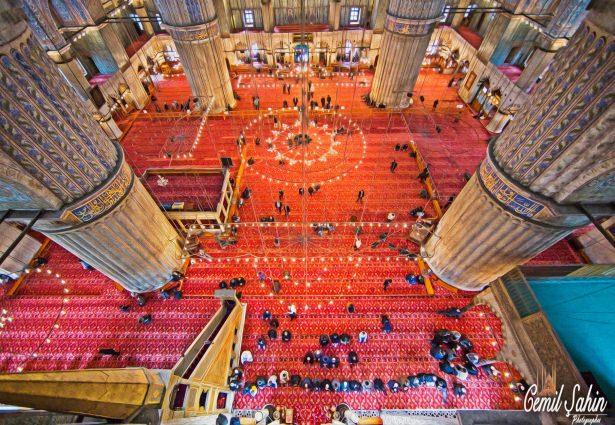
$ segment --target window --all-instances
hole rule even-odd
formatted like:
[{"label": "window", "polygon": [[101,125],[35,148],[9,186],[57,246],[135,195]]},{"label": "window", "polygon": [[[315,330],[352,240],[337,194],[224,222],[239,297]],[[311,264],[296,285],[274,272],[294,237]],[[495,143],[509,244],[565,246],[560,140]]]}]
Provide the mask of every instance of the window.
[{"label": "window", "polygon": [[467,18],[477,6],[476,4],[472,4],[467,7],[465,12],[464,14],[464,18]]},{"label": "window", "polygon": [[138,29],[139,29],[144,32],[144,28],[141,22],[141,19],[137,16],[139,15],[133,14],[131,12],[130,16],[131,18],[134,22]]},{"label": "window", "polygon": [[199,398],[199,407],[203,408],[203,409],[207,408],[208,394],[208,390],[203,390]]},{"label": "window", "polygon": [[255,27],[254,26],[254,11],[250,9],[248,9],[243,11],[243,15],[244,27],[249,28]]},{"label": "window", "polygon": [[446,6],[444,9],[442,17],[440,20],[441,22],[445,22],[447,19],[449,15],[450,11],[450,6]]},{"label": "window", "polygon": [[349,21],[350,25],[359,25],[361,20],[361,8],[359,7],[351,7],[350,10]]}]

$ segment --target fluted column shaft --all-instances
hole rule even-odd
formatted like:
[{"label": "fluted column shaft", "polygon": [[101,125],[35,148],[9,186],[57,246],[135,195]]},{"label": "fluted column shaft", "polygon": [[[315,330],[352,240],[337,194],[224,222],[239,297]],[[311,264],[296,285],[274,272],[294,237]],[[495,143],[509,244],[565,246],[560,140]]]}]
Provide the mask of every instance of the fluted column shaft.
[{"label": "fluted column shaft", "polygon": [[204,105],[212,104],[212,112],[220,112],[236,104],[233,94],[229,73],[225,61],[225,57],[220,36],[220,30],[217,18],[215,5],[212,0],[201,0],[194,2],[188,2],[184,0],[156,0],[156,4],[159,9],[166,29],[172,37],[190,85],[194,96],[199,97]]},{"label": "fluted column shaft", "polygon": [[378,104],[382,104],[392,108],[409,106],[410,97],[407,96],[413,89],[419,74],[420,68],[434,28],[441,16],[445,0],[417,1],[391,0],[388,7],[382,42],[379,53],[378,62],[369,97]]},{"label": "fluted column shaft", "polygon": [[[568,46],[560,50],[538,91],[529,100],[527,109],[519,113],[498,139],[490,145],[488,154],[475,175],[461,192],[438,224],[434,234],[423,248],[427,263],[438,276],[449,284],[465,289],[479,289],[542,251],[587,222],[574,204],[597,204],[615,202],[615,109],[613,103],[615,96],[615,43],[613,39],[614,20],[590,14],[589,19],[580,27]],[[614,14],[611,8],[604,12]]]},{"label": "fluted column shaft", "polygon": [[563,223],[551,224],[541,222],[538,215],[553,206],[545,200],[541,203],[530,198],[527,192],[499,174],[491,161],[485,160],[480,169],[466,185],[440,221],[434,233],[422,250],[425,260],[440,279],[461,289],[468,290],[478,290],[509,271],[516,265],[524,263],[574,230],[578,226],[567,226]]},{"label": "fluted column shaft", "polygon": [[26,19],[35,37],[41,44],[55,64],[57,64],[65,78],[69,81],[80,97],[85,101],[93,115],[108,136],[114,140],[119,138],[122,133],[112,118],[109,107],[105,104],[98,109],[90,99],[90,92],[91,87],[78,65],[74,56],[74,49],[61,34],[52,18],[48,4],[34,0],[25,0],[21,5],[26,15]]},{"label": "fluted column shaft", "polygon": [[126,162],[122,161],[117,173],[109,178],[107,183],[93,194],[65,209],[62,214],[62,225],[55,222],[44,222],[38,225],[37,229],[62,246],[132,292],[148,292],[159,288],[168,282],[173,271],[181,267],[181,250],[176,232]]},{"label": "fluted column shaft", "polygon": [[55,212],[36,222],[36,228],[131,291],[140,292],[156,289],[168,282],[172,272],[182,266],[177,234],[126,163],[121,148],[109,138],[91,116],[86,105],[70,87],[57,68],[33,38],[31,32],[15,10],[6,4],[0,7],[0,195],[0,209],[43,209]]},{"label": "fluted column shaft", "polygon": [[[220,33],[221,38],[226,38],[230,37],[231,25],[228,18],[230,15],[230,11],[227,9],[228,3],[226,0],[212,0],[215,10]],[[264,4],[261,2],[261,6]],[[263,19],[264,22],[264,16]]]},{"label": "fluted column shaft", "polygon": [[330,0],[329,5],[328,22],[331,29],[335,31],[339,30],[340,24],[341,3],[335,0]]},{"label": "fluted column shaft", "polygon": [[[273,0],[266,1],[261,1],[261,9],[263,24],[263,32],[273,32],[275,25],[273,6]],[[274,62],[269,62],[272,63]]]}]

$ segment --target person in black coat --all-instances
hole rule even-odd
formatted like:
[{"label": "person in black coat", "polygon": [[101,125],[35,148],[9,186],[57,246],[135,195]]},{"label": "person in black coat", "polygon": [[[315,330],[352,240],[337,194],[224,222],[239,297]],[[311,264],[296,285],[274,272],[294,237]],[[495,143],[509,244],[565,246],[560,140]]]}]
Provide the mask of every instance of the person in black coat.
[{"label": "person in black coat", "polygon": [[459,383],[454,383],[453,386],[453,392],[455,396],[459,397],[463,397],[467,394],[467,390],[465,386],[463,384]]},{"label": "person in black coat", "polygon": [[288,330],[284,330],[282,333],[282,337],[281,337],[283,342],[288,342],[291,340],[292,336],[291,332]]},{"label": "person in black coat", "polygon": [[436,381],[436,388],[440,393],[441,394],[444,401],[446,404],[448,397],[447,384],[445,380],[439,377],[438,377]]},{"label": "person in black coat", "polygon": [[450,375],[455,376],[457,375],[457,372],[453,365],[448,361],[444,360],[439,363],[439,368],[442,372]]},{"label": "person in black coat", "polygon": [[266,347],[266,342],[264,338],[265,337],[259,337],[257,344],[259,349],[264,350]]},{"label": "person in black coat", "polygon": [[388,381],[387,386],[392,393],[396,393],[400,390],[400,386],[399,382],[393,379],[392,379]]},{"label": "person in black coat", "polygon": [[314,354],[311,352],[307,352],[304,357],[303,359],[303,363],[306,364],[313,364],[315,360]]},{"label": "person in black coat", "polygon": [[105,355],[116,356],[114,357],[120,356],[121,353],[118,351],[112,348],[102,348],[100,349],[99,350],[99,354],[104,355]]},{"label": "person in black coat", "polygon": [[296,387],[300,385],[301,383],[301,378],[299,375],[295,374],[292,374],[290,380],[290,385],[294,387]]},{"label": "person in black coat", "polygon": [[412,376],[408,376],[406,382],[406,386],[410,388],[418,388],[421,384],[420,380],[419,379],[417,376],[411,375]]},{"label": "person in black coat", "polygon": [[332,368],[338,368],[340,364],[340,360],[339,357],[333,356],[331,357],[330,366]]},{"label": "person in black coat", "polygon": [[319,339],[319,344],[320,342],[321,347],[325,347],[329,344],[330,340],[328,335],[323,335],[325,334],[321,335]]},{"label": "person in black coat", "polygon": [[301,381],[301,387],[305,388],[303,389],[311,390],[313,386],[312,381],[310,378],[306,377]]},{"label": "person in black coat", "polygon": [[268,332],[268,336],[270,340],[276,340],[277,338],[277,330],[274,328],[270,328]]},{"label": "person in black coat", "polygon": [[384,382],[379,378],[375,378],[373,381],[373,386],[374,390],[382,392],[383,392],[387,391],[385,389]]},{"label": "person in black coat", "polygon": [[357,380],[352,380],[350,381],[349,382],[349,390],[351,391],[358,392],[362,390],[362,386],[360,382]]}]

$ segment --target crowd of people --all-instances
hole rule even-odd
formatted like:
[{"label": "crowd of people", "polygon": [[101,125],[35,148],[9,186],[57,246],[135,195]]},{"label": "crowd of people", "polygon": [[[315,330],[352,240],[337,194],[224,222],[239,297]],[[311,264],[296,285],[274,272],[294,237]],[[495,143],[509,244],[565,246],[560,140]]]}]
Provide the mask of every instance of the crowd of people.
[{"label": "crowd of people", "polygon": [[[431,341],[429,355],[439,362],[440,373],[451,376],[450,384],[445,378],[434,373],[424,372],[399,378],[384,380],[378,377],[364,380],[319,378],[309,374],[303,376],[284,370],[268,376],[260,375],[249,381],[244,380],[243,368],[239,367],[234,369],[229,379],[231,389],[254,397],[264,388],[295,387],[315,392],[388,392],[393,393],[409,391],[414,388],[429,387],[436,389],[440,394],[444,402],[448,402],[450,391],[455,397],[462,398],[468,393],[465,383],[473,376],[478,376],[480,372],[492,378],[498,378],[501,374],[494,364],[497,360],[483,359],[473,351],[473,344],[467,337],[455,330],[442,329],[435,331]],[[346,331],[330,333],[319,336],[319,346],[316,350],[306,352],[301,361],[304,366],[319,366],[326,369],[337,369],[345,359],[327,350],[332,347],[345,346],[349,347],[354,337]],[[269,340],[277,339],[278,320],[267,309],[262,315],[262,319],[270,324]],[[459,318],[470,306],[460,308],[454,306],[438,312],[446,316]],[[359,363],[359,356],[354,349],[349,349],[345,360],[351,367]],[[519,393],[527,392],[527,384],[522,380],[511,384],[512,392]],[[382,330],[386,335],[392,331],[391,323],[388,315],[381,315]],[[367,344],[369,334],[364,329],[356,335],[359,344]],[[241,356],[242,366],[253,361],[252,352],[244,351]],[[258,343],[259,349],[264,350],[268,347],[264,336],[260,336]],[[286,330],[282,332],[282,342],[289,342],[291,337],[290,331]],[[296,318],[296,308],[291,304],[288,314],[291,319]],[[355,310],[353,304],[348,304],[346,309],[351,315]]]},{"label": "crowd of people", "polygon": [[195,98],[190,97],[185,101],[181,103],[174,99],[171,103],[164,102],[161,107],[158,102],[158,100],[154,94],[150,98],[153,106],[156,112],[184,112],[189,113],[200,110],[202,105],[198,97],[193,97]]}]

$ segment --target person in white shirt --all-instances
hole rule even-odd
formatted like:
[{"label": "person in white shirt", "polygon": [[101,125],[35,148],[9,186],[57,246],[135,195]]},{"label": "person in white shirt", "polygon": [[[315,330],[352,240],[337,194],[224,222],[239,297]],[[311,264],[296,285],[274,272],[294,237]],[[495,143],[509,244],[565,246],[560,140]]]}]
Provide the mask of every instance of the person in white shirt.
[{"label": "person in white shirt", "polygon": [[282,385],[287,383],[289,379],[289,372],[285,370],[284,370],[280,372],[279,377],[279,383]]},{"label": "person in white shirt", "polygon": [[277,388],[278,384],[277,383],[277,376],[275,375],[271,375],[268,380],[268,384],[267,382],[268,387]]},{"label": "person in white shirt", "polygon": [[295,319],[297,316],[297,310],[295,305],[294,304],[290,304],[288,308],[288,314],[291,320]]},{"label": "person in white shirt", "polygon": [[468,379],[468,375],[469,376],[466,368],[460,365],[455,365],[456,375],[456,377],[460,380],[464,381]]},{"label": "person in white shirt", "polygon": [[244,364],[248,363],[253,362],[253,357],[252,353],[248,350],[246,350],[241,353],[241,363]]}]

